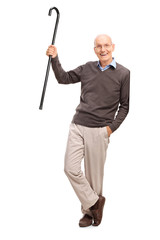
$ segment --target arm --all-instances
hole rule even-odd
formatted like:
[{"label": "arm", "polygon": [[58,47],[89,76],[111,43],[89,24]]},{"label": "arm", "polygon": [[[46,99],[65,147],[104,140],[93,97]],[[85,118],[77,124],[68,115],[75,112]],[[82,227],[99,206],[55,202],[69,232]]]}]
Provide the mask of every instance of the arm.
[{"label": "arm", "polygon": [[67,84],[80,82],[80,77],[82,69],[82,66],[79,67],[73,70],[67,72],[63,70],[63,69],[59,61],[59,59],[57,55],[53,60],[52,58],[52,68],[54,72],[56,78],[58,82],[58,83],[63,84]]},{"label": "arm", "polygon": [[52,45],[50,45],[47,50],[46,54],[47,56],[52,55],[52,61],[51,59],[52,67],[52,68],[54,72],[56,78],[58,82],[58,83],[63,84],[67,84],[80,82],[80,78],[81,72],[83,67],[81,66],[73,70],[66,72],[62,67],[59,60],[56,47]]},{"label": "arm", "polygon": [[130,71],[128,70],[125,76],[123,81],[122,81],[120,93],[120,103],[117,115],[113,122],[110,125],[109,123],[109,127],[113,133],[116,130],[124,120],[126,117],[129,111],[129,100],[130,84]]}]

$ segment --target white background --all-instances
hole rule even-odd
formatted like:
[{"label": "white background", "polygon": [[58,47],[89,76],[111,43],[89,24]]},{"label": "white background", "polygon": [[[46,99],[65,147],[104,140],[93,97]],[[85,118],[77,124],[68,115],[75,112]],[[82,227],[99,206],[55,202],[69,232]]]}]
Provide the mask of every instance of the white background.
[{"label": "white background", "polygon": [[[160,79],[159,68],[160,39],[159,26],[160,21],[158,0],[147,1],[139,0],[132,1],[122,0],[108,1],[104,0],[94,1],[57,0],[53,1],[32,0],[24,1],[17,0],[13,1],[1,1],[0,9],[0,114],[0,240],[15,240],[68,239],[95,239],[122,240],[160,239],[159,227],[160,223],[160,158],[159,149],[160,123],[159,108],[160,94],[159,83]],[[56,80],[52,71],[50,72],[43,110],[39,110],[39,105],[48,59],[45,55],[46,50],[52,39],[56,13],[52,11],[52,16],[48,17],[48,9],[54,6],[58,7],[61,14],[56,40],[60,60],[65,70],[70,70],[88,61],[97,60],[93,50],[93,40],[98,33],[106,33],[111,35],[116,46],[114,54],[115,60],[131,70],[130,112],[121,126],[111,137],[105,168],[104,189],[104,195],[106,199],[103,221],[99,227],[79,228],[77,223],[82,216],[80,209],[80,203],[63,171],[63,162],[70,122],[80,99],[80,83],[68,85],[59,85]]]}]

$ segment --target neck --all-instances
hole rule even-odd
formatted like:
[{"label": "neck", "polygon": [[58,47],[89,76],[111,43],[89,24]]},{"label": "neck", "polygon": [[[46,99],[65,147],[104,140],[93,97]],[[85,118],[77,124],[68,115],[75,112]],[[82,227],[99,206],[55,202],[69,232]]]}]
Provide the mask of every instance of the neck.
[{"label": "neck", "polygon": [[106,61],[100,61],[100,63],[102,67],[103,68],[108,65],[112,62],[112,57],[110,60]]}]

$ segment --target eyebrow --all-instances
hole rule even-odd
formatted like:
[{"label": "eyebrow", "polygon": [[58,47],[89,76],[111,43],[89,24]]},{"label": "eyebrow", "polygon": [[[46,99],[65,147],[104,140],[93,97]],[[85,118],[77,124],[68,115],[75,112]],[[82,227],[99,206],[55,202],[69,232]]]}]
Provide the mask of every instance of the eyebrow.
[{"label": "eyebrow", "polygon": [[97,46],[101,46],[106,45],[108,46],[112,44],[111,42],[111,44],[107,43],[102,45],[101,44],[97,44]]}]

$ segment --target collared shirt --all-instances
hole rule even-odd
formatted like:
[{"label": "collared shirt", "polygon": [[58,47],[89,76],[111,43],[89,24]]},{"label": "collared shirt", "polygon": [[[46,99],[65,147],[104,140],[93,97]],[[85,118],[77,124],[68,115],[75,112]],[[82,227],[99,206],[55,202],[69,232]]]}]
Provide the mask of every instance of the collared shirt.
[{"label": "collared shirt", "polygon": [[106,70],[112,66],[115,68],[116,68],[116,63],[114,58],[112,58],[112,62],[108,65],[106,65],[103,69],[100,63],[100,62],[99,60],[97,65],[101,71],[105,71]]}]

